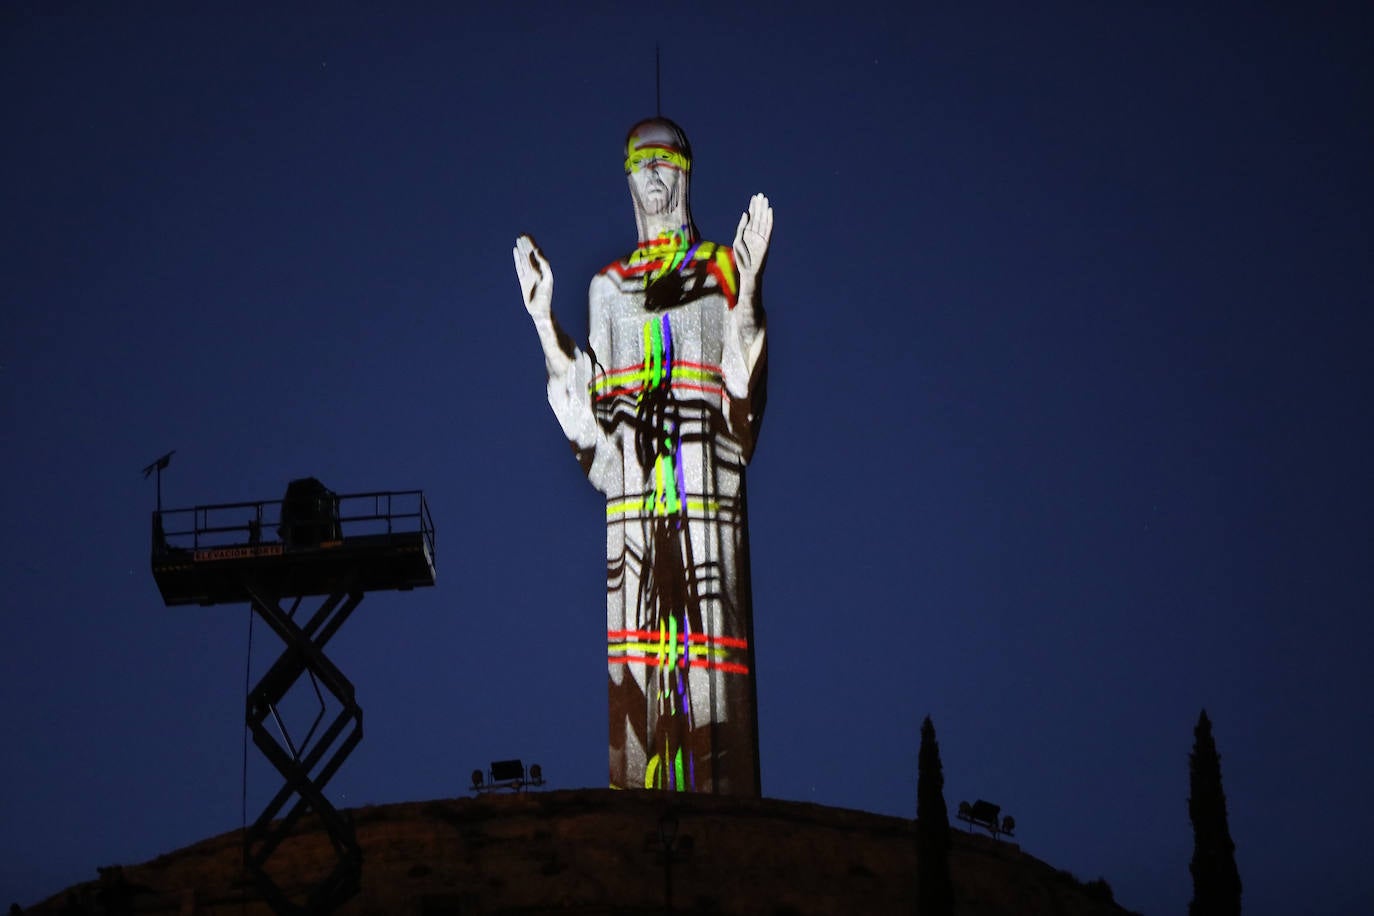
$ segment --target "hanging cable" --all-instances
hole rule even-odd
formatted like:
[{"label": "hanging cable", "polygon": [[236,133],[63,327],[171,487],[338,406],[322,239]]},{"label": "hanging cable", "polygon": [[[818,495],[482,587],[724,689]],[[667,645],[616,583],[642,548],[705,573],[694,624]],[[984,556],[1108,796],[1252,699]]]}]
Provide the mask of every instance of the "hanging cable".
[{"label": "hanging cable", "polygon": [[[242,836],[246,839],[246,809],[248,742],[248,729],[245,722],[243,734],[241,792],[241,826]],[[245,664],[245,684],[243,696],[247,699],[251,685],[251,662],[254,606],[249,602],[247,649]],[[246,874],[247,868],[247,845],[245,841],[244,846],[244,868]],[[243,897],[241,912],[246,908],[247,898]]]}]

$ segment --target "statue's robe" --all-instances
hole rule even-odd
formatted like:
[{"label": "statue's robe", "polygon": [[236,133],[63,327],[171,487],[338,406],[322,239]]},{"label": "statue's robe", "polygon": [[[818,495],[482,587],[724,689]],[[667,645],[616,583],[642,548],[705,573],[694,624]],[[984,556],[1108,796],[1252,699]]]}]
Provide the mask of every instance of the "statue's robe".
[{"label": "statue's robe", "polygon": [[610,784],[614,787],[756,795],[760,792],[744,471],[761,421],[764,393],[765,339],[761,309],[736,302],[738,280],[731,249],[676,233],[644,244],[597,275],[590,284],[590,349],[575,352],[571,370],[549,380],[549,401],[592,484],[606,496],[608,669],[610,704]]}]

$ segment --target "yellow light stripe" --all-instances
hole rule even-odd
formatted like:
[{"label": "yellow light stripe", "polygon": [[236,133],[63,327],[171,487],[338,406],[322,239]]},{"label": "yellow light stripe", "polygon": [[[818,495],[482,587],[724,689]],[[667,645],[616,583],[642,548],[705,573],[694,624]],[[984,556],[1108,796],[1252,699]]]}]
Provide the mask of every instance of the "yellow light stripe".
[{"label": "yellow light stripe", "polygon": [[652,334],[653,322],[648,320],[644,325],[642,334],[643,340],[644,367],[643,371],[646,377],[646,381],[651,381],[653,376],[653,368],[651,364],[653,363]]},{"label": "yellow light stripe", "polygon": [[738,291],[737,276],[730,262],[729,253],[722,247],[715,252],[715,260],[732,298]]},{"label": "yellow light stripe", "polygon": [[708,381],[716,381],[720,380],[722,376],[719,372],[685,367],[675,367],[671,373],[674,378],[694,379]]},{"label": "yellow light stripe", "polygon": [[[643,511],[652,513],[653,509],[652,497],[639,497],[635,496],[608,503],[607,508],[607,516]],[[686,503],[688,511],[708,513],[714,513],[719,511],[720,507],[719,502],[697,499],[688,499]]]},{"label": "yellow light stripe", "polygon": [[[647,642],[608,643],[608,652],[621,652],[651,655],[657,655],[661,647],[659,643]],[[692,644],[687,647],[687,656],[692,657],[710,657],[719,660],[726,658],[730,650],[725,648],[696,644]],[[682,644],[678,643],[677,653],[682,653]]]},{"label": "yellow light stripe", "polygon": [[[633,148],[628,154],[625,161],[625,168],[627,173],[643,168],[645,164],[652,161],[668,167],[673,167],[685,171],[690,171],[690,160],[680,151],[662,146],[646,146],[642,148]],[[639,142],[639,137],[632,137],[630,145],[634,147]]]},{"label": "yellow light stripe", "polygon": [[[636,371],[611,374],[592,380],[592,390],[598,393],[611,389],[630,386],[637,383],[648,384],[652,377],[652,370],[642,369]],[[673,380],[685,380],[709,382],[723,384],[723,378],[721,373],[708,370],[675,367],[670,374]]]},{"label": "yellow light stripe", "polygon": [[645,367],[640,369],[611,373],[594,380],[593,385],[598,388],[605,387],[614,387],[625,382],[646,381],[649,376],[649,372]]}]

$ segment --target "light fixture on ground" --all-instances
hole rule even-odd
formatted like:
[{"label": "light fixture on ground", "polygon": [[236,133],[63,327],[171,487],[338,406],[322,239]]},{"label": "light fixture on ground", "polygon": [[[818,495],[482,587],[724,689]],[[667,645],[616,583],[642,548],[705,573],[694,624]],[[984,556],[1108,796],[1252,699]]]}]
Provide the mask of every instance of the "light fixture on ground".
[{"label": "light fixture on ground", "polygon": [[472,771],[472,792],[482,793],[508,789],[518,792],[532,786],[538,787],[545,784],[540,764],[533,764],[527,769],[519,758],[492,762],[484,780],[481,770]]},{"label": "light fixture on ground", "polygon": [[1004,817],[1000,816],[1001,806],[979,799],[971,805],[966,801],[961,801],[958,807],[956,817],[970,825],[970,831],[976,826],[987,830],[994,839],[1004,836],[1013,836],[1016,824],[1014,818],[1009,815]]}]

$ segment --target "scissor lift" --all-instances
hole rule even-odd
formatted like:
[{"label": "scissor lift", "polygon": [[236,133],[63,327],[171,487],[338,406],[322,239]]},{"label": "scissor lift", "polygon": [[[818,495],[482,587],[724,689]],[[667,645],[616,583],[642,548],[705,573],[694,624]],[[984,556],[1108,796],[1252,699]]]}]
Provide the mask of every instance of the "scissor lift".
[{"label": "scissor lift", "polygon": [[[362,856],[351,821],[328,802],[323,789],[362,737],[362,714],[351,683],[323,653],[326,644],[370,590],[406,590],[435,584],[435,530],[421,490],[336,495],[318,485],[305,509],[289,489],[286,500],[210,505],[153,513],[152,573],[167,606],[248,603],[285,644],[282,654],[251,690],[247,699],[247,724],[254,742],[286,781],[244,835],[245,863],[265,899],[277,914],[329,913],[358,890]],[[303,903],[294,902],[266,870],[266,863],[305,813],[313,811],[329,838],[338,860],[329,875],[310,890]],[[299,743],[286,732],[277,707],[302,677],[308,677],[320,702],[320,713]],[[302,626],[296,615],[303,599],[323,596],[323,601]],[[321,687],[337,700],[340,710],[317,736],[326,709]],[[269,717],[276,724],[281,740],[266,727]]]}]

